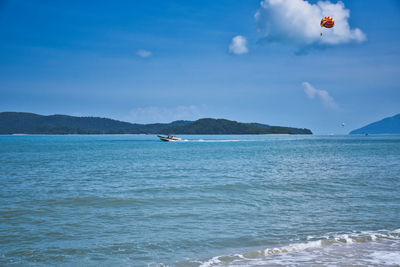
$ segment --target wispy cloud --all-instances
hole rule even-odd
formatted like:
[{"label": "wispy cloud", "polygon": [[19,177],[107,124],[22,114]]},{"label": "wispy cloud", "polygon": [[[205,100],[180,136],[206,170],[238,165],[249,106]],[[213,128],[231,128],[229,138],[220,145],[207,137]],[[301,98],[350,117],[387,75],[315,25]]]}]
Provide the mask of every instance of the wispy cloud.
[{"label": "wispy cloud", "polygon": [[200,107],[193,105],[188,106],[164,107],[151,106],[135,108],[131,110],[127,120],[132,122],[139,123],[168,123],[177,120],[196,120],[204,116],[203,110],[207,107]]},{"label": "wispy cloud", "polygon": [[322,102],[325,107],[336,110],[340,110],[340,108],[335,101],[332,96],[330,96],[328,92],[325,90],[319,90],[313,87],[310,83],[306,82],[301,83],[303,84],[304,90],[307,96],[311,99],[317,98],[318,99]]},{"label": "wispy cloud", "polygon": [[[255,19],[258,25],[258,30],[262,38],[267,41],[276,42],[293,42],[299,44],[330,44],[332,45],[346,43],[354,41],[358,42],[362,42],[366,40],[366,36],[360,29],[356,28],[352,29],[349,24],[350,12],[341,1],[334,3],[327,1],[319,1],[314,5],[305,0],[263,0],[259,9],[255,15]],[[320,28],[320,20],[325,16],[332,16],[335,20],[335,26],[330,29]],[[323,35],[319,36],[322,30]]]},{"label": "wispy cloud", "polygon": [[237,55],[244,54],[248,53],[247,43],[247,39],[243,36],[239,35],[233,38],[231,43],[229,46],[229,52]]},{"label": "wispy cloud", "polygon": [[153,54],[152,52],[144,49],[139,49],[138,51],[137,49],[136,55],[140,56],[138,57],[146,58],[152,56]]}]

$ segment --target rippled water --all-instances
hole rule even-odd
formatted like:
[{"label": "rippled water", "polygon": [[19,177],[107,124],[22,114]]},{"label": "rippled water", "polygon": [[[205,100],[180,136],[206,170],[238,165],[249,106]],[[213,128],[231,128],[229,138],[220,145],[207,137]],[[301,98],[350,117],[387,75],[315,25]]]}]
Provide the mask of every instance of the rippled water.
[{"label": "rippled water", "polygon": [[183,142],[163,143],[154,136],[119,135],[108,136],[0,136],[0,265],[111,266],[226,266],[345,265],[400,266],[400,136],[283,136],[269,135],[247,136],[183,136]]}]

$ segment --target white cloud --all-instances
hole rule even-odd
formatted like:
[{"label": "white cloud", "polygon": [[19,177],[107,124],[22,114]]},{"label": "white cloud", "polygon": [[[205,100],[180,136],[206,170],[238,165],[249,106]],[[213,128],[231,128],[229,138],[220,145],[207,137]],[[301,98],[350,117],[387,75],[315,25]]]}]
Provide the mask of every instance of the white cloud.
[{"label": "white cloud", "polygon": [[140,50],[137,50],[136,54],[141,57],[144,58],[146,58],[152,56],[152,52],[147,50],[142,49],[138,49]]},{"label": "white cloud", "polygon": [[[255,13],[255,19],[258,25],[258,30],[262,37],[269,41],[278,42],[294,42],[300,44],[311,44],[315,43],[326,44],[332,44],[330,45],[352,42],[352,41],[361,42],[366,40],[366,35],[358,28],[351,29],[348,20],[350,16],[350,11],[344,7],[343,2],[332,3],[328,1],[320,1],[315,4],[312,4],[305,0],[262,0],[260,9]],[[325,16],[332,16],[335,20],[335,25],[332,29],[320,28],[320,20]],[[323,35],[319,36],[322,31]]]},{"label": "white cloud", "polygon": [[231,43],[229,46],[229,52],[237,55],[244,54],[248,53],[247,43],[247,39],[243,36],[239,35],[233,38]]},{"label": "white cloud", "polygon": [[188,106],[164,107],[151,106],[147,107],[141,107],[131,110],[129,116],[126,120],[136,123],[168,123],[177,120],[196,120],[204,116],[203,113],[199,107],[192,105]]},{"label": "white cloud", "polygon": [[340,110],[339,106],[338,106],[333,98],[329,94],[326,90],[319,90],[315,88],[310,84],[307,82],[303,82],[302,85],[303,85],[305,89],[304,90],[307,96],[311,99],[317,98],[322,101],[323,105],[328,108],[338,110]]}]

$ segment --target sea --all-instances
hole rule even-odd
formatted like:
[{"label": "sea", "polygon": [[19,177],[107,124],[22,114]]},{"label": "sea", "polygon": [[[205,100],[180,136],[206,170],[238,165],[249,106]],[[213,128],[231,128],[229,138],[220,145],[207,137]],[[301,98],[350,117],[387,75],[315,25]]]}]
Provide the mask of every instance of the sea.
[{"label": "sea", "polygon": [[162,142],[154,135],[1,135],[0,140],[0,266],[145,266],[154,267],[177,266],[203,267],[210,266],[400,266],[400,136],[321,135],[185,135],[180,142]]}]

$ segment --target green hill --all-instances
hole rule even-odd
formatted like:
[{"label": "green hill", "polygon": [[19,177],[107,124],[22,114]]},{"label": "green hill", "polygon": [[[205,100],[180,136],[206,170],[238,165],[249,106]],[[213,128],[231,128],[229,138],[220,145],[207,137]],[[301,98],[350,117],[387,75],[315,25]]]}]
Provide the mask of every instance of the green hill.
[{"label": "green hill", "polygon": [[125,133],[140,133],[140,125],[133,124],[109,119],[92,117],[76,117],[64,115],[58,115],[44,116],[31,113],[9,112],[0,113],[0,134],[7,134],[19,133],[30,134],[102,134]]},{"label": "green hill", "polygon": [[216,119],[207,118],[203,119],[200,119],[192,123],[186,125],[178,126],[170,126],[162,129],[161,133],[168,134],[168,133],[185,134],[276,134],[312,134],[311,130],[305,129],[292,128],[286,127],[272,126],[254,123],[241,123],[224,119]]},{"label": "green hill", "polygon": [[175,121],[171,123],[136,124],[104,118],[94,117],[78,117],[63,115],[55,115],[45,116],[31,113],[13,112],[2,112],[0,115],[0,134],[312,134],[311,130],[287,127],[271,126],[263,124],[253,123],[241,123],[224,119],[200,119],[196,121]]}]

